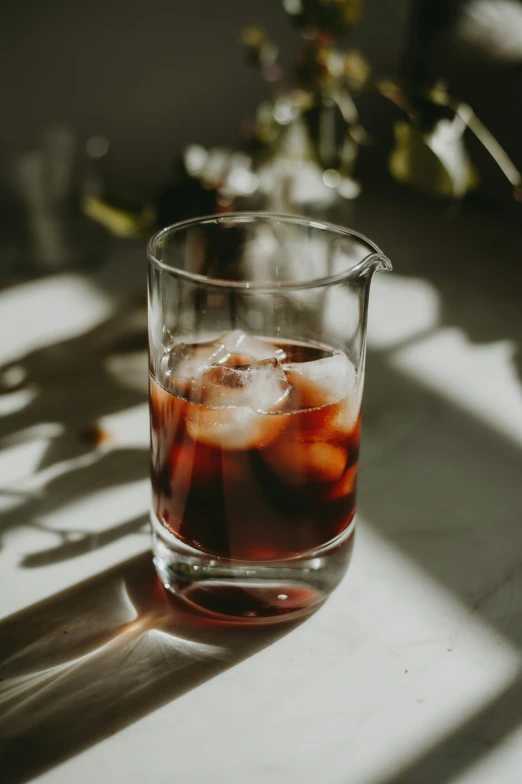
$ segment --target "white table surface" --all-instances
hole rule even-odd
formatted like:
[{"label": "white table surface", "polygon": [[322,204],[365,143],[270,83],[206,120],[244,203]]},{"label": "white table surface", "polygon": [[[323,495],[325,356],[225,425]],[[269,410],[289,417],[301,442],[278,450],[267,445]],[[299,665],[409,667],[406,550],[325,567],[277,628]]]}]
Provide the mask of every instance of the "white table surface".
[{"label": "white table surface", "polygon": [[[168,607],[155,587],[148,549],[147,427],[144,311],[135,305],[144,285],[141,249],[121,246],[101,272],[71,272],[0,291],[1,432],[0,439],[0,779],[5,784],[33,779],[50,784],[113,782],[295,784],[512,784],[522,781],[522,526],[521,265],[511,261],[521,239],[477,215],[447,226],[438,214],[412,199],[406,208],[386,202],[362,213],[359,224],[391,255],[396,273],[375,278],[372,295],[357,541],[349,575],[320,611],[300,624],[248,629],[208,627],[181,607]],[[95,448],[80,434],[99,421],[112,438]]]}]

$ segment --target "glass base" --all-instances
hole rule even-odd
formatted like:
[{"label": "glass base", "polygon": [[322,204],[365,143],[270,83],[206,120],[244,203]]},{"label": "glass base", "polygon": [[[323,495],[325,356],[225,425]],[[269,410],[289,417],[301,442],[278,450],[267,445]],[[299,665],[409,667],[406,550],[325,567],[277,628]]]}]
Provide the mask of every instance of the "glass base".
[{"label": "glass base", "polygon": [[166,589],[206,614],[222,620],[260,623],[288,619],[308,614],[322,604],[340,582],[346,572],[353,547],[355,520],[335,539],[319,548],[287,559],[266,561],[245,561],[229,559],[204,553],[181,542],[160,523],[155,514],[151,511],[154,563],[158,574]]}]

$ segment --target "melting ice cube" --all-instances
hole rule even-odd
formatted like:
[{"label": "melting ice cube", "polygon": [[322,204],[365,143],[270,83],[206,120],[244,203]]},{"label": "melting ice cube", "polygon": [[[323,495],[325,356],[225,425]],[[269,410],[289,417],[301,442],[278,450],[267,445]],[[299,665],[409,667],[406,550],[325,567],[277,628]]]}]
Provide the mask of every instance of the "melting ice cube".
[{"label": "melting ice cube", "polygon": [[261,447],[273,439],[283,426],[283,418],[269,415],[279,411],[291,388],[283,369],[277,358],[275,347],[237,330],[208,343],[180,344],[169,353],[165,373],[167,385],[178,395],[195,405],[189,405],[186,412],[188,430],[191,437],[203,443],[224,449],[239,450]]},{"label": "melting ice cube", "polygon": [[240,330],[235,330],[213,341],[193,343],[180,343],[167,353],[163,359],[162,372],[167,386],[180,396],[188,400],[216,407],[247,406],[257,410],[270,410],[285,394],[288,388],[284,373],[276,358],[276,350],[272,346],[248,335]]},{"label": "melting ice cube", "polygon": [[334,351],[331,356],[306,362],[294,363],[288,363],[283,366],[290,380],[295,373],[298,377],[299,387],[307,392],[311,405],[320,406],[328,405],[339,402],[349,394],[355,386],[356,378],[356,370],[345,354],[339,351]]},{"label": "melting ice cube", "polygon": [[223,350],[222,354],[228,354],[227,358],[232,355],[243,355],[258,361],[273,358],[277,355],[276,349],[268,343],[259,340],[249,335],[241,330],[235,330],[221,337],[220,339]]},{"label": "melting ice cube", "polygon": [[207,406],[220,408],[225,407],[246,407],[259,412],[269,412],[277,409],[288,394],[290,387],[282,368],[275,358],[261,360],[253,364],[236,364],[229,361],[223,364],[211,366],[202,376],[202,391],[201,402]]}]

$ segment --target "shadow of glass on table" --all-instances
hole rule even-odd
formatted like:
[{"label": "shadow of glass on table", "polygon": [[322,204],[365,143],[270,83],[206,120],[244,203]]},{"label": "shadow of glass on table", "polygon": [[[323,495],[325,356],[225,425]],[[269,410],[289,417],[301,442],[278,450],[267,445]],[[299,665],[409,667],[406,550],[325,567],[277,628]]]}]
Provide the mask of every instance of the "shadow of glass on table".
[{"label": "shadow of glass on table", "polygon": [[227,624],[205,618],[167,595],[155,574],[149,552],[139,556],[8,618],[0,623],[0,763],[3,784],[23,782],[112,734],[267,646],[297,626],[297,621],[257,625]]}]

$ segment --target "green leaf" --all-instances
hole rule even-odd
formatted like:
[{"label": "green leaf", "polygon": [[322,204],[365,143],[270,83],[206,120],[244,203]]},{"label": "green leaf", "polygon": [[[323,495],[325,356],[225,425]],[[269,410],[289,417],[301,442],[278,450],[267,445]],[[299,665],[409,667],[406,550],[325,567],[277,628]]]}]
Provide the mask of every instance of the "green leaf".
[{"label": "green leaf", "polygon": [[459,125],[448,119],[442,119],[428,132],[424,132],[407,121],[396,121],[394,126],[395,144],[389,159],[389,169],[392,175],[397,181],[438,197],[458,199],[478,184],[478,175],[468,156],[463,139],[463,131]]}]

